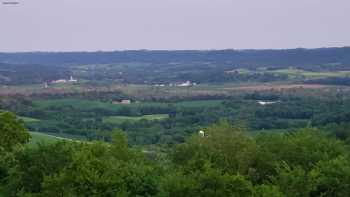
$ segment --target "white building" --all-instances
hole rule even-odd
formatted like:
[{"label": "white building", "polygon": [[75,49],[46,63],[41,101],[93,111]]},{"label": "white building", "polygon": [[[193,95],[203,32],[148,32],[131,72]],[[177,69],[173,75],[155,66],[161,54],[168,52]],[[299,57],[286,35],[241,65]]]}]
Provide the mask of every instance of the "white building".
[{"label": "white building", "polygon": [[50,82],[56,84],[59,83],[67,83],[67,80],[65,79],[57,79],[59,80],[54,80]]},{"label": "white building", "polygon": [[69,82],[76,82],[78,81],[71,76],[70,77]]},{"label": "white building", "polygon": [[191,86],[191,82],[189,81],[187,81],[178,85],[180,87],[186,87]]},{"label": "white building", "polygon": [[276,103],[276,101],[258,101],[257,100],[258,104],[263,105],[270,105]]},{"label": "white building", "polygon": [[120,101],[112,101],[112,104],[131,104],[132,102],[132,101],[128,99],[124,99]]},{"label": "white building", "polygon": [[74,83],[78,81],[79,80],[74,79],[71,75],[69,80],[64,79],[60,79],[51,81],[51,83],[56,84],[61,83],[65,83],[69,82]]}]

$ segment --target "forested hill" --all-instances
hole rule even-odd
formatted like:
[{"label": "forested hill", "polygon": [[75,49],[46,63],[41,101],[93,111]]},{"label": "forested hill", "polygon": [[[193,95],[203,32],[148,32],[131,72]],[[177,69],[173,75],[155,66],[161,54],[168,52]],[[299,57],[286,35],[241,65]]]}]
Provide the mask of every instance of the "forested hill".
[{"label": "forested hill", "polygon": [[165,63],[208,62],[227,65],[246,66],[250,68],[265,66],[301,66],[306,67],[312,65],[325,65],[350,66],[350,47],[344,47],[342,48],[330,48],[308,49],[265,50],[219,50],[197,51],[193,50],[185,51],[160,51],[145,50],[125,51],[103,52],[41,52],[19,53],[0,53],[0,62],[14,64],[36,64],[51,65],[74,64],[106,64],[111,63],[134,62]]}]

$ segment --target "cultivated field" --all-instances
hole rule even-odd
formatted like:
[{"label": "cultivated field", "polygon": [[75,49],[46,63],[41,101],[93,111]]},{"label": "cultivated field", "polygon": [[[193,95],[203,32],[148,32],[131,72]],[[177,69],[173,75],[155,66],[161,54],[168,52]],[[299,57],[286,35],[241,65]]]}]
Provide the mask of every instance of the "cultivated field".
[{"label": "cultivated field", "polygon": [[126,121],[135,122],[133,121],[148,120],[160,120],[165,119],[169,117],[168,114],[153,114],[153,115],[135,116],[136,117],[130,116],[112,116],[104,117],[103,120],[104,123],[112,123],[110,124],[121,123]]}]

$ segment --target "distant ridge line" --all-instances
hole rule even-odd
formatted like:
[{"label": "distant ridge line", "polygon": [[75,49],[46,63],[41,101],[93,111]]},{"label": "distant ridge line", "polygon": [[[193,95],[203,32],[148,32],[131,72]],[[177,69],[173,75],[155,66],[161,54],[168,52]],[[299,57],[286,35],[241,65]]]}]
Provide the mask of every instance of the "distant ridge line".
[{"label": "distant ridge line", "polygon": [[0,51],[0,54],[13,54],[26,53],[30,54],[35,53],[53,53],[51,54],[58,53],[105,53],[126,52],[199,52],[230,51],[235,51],[239,52],[250,51],[276,51],[297,50],[310,50],[335,49],[350,48],[350,46],[341,46],[339,47],[328,47],[306,48],[301,47],[295,48],[289,48],[271,49],[273,48],[257,49],[252,48],[250,49],[236,49],[232,48],[216,49],[128,49],[122,50],[124,49],[118,50],[97,50],[85,51],[81,50],[71,51],[39,51],[12,51],[10,52]]}]

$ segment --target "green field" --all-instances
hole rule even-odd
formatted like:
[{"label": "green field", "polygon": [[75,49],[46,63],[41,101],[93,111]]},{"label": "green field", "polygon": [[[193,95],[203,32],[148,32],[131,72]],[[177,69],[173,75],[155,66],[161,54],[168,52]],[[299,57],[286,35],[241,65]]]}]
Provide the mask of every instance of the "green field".
[{"label": "green field", "polygon": [[78,99],[53,99],[49,100],[38,100],[33,102],[36,108],[43,109],[53,107],[59,108],[64,107],[72,107],[73,109],[82,110],[103,109],[114,110],[118,110],[125,107],[129,108],[138,107],[166,107],[170,104],[180,107],[214,107],[220,105],[223,100],[209,100],[187,101],[173,103],[157,102],[145,102],[133,103],[128,105],[118,104],[114,104],[107,102],[97,101]]},{"label": "green field", "polygon": [[27,117],[18,116],[18,119],[21,120],[26,123],[37,122],[41,120],[38,119]]},{"label": "green field", "polygon": [[292,78],[298,77],[313,78],[317,78],[336,77],[343,77],[350,76],[350,71],[336,71],[330,72],[324,71],[315,72],[302,70],[302,69],[289,68],[287,69],[280,69],[271,71],[267,71],[270,73],[281,74],[285,74]]},{"label": "green field", "polygon": [[273,70],[267,70],[263,68],[255,70],[241,69],[236,69],[231,71],[227,71],[227,73],[236,72],[240,74],[254,74],[261,73],[259,74],[268,73],[273,74],[288,75],[291,79],[303,77],[301,78],[308,78],[312,79],[317,78],[338,77],[345,77],[350,76],[350,72],[349,70],[337,71],[309,71],[301,69],[293,68],[288,68]]},{"label": "green field", "polygon": [[185,101],[176,103],[175,105],[179,107],[215,107],[221,105],[223,100],[200,100],[196,101]]},{"label": "green field", "polygon": [[103,109],[114,110],[118,110],[122,108],[129,107],[151,106],[167,106],[167,104],[165,103],[146,102],[144,103],[134,103],[126,105],[120,104],[113,104],[110,102],[94,101],[90,100],[78,99],[51,99],[49,100],[41,100],[33,102],[35,106],[42,109],[46,108],[55,107],[59,108],[60,107],[71,107],[75,109],[82,110]]},{"label": "green field", "polygon": [[46,134],[42,133],[34,132],[30,132],[31,136],[30,142],[27,144],[30,146],[34,146],[38,143],[53,143],[64,140],[64,138],[62,138]]},{"label": "green field", "polygon": [[152,115],[148,115],[132,117],[130,116],[114,116],[104,117],[103,120],[104,123],[121,123],[127,121],[131,121],[148,120],[160,120],[168,118],[168,115],[166,114],[156,114]]},{"label": "green field", "polygon": [[[31,118],[32,117],[17,116],[18,119],[26,123],[37,122],[41,121],[39,119]],[[0,110],[0,114],[2,112],[6,112],[4,110]]]}]

